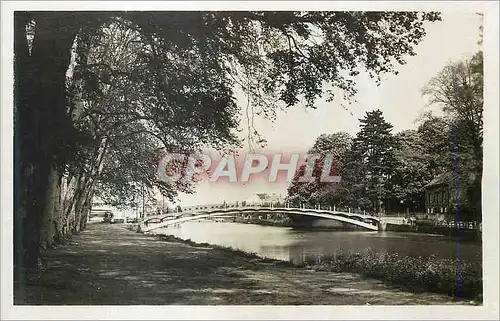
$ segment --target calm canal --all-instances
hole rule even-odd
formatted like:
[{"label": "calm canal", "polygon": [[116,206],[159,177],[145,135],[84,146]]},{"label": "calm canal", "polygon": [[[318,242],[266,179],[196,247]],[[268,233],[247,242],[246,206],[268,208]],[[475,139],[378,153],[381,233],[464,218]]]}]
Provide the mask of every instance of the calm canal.
[{"label": "calm canal", "polygon": [[419,256],[426,257],[433,255],[439,258],[448,258],[455,259],[458,252],[460,260],[482,262],[481,244],[469,242],[458,243],[442,236],[409,233],[350,231],[331,231],[297,230],[290,228],[228,222],[199,221],[184,223],[177,227],[171,227],[155,230],[156,233],[171,235],[184,239],[190,239],[196,242],[227,246],[247,252],[254,252],[260,256],[300,263],[306,259],[314,259],[326,255],[333,255],[340,251],[345,252],[361,253],[370,249],[377,252],[386,252],[417,257]]}]

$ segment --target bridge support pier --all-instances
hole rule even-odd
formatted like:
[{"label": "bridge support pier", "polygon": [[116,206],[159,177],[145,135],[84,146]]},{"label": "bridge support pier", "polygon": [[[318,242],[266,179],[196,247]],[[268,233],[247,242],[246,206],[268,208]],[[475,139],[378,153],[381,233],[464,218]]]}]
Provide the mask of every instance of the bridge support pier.
[{"label": "bridge support pier", "polygon": [[387,222],[381,220],[378,225],[378,231],[381,232],[385,232],[387,227]]}]

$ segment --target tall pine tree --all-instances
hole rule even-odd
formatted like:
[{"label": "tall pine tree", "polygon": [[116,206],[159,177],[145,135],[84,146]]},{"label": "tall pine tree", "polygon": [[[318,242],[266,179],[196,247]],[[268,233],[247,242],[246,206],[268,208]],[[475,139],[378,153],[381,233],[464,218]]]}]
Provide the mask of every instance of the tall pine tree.
[{"label": "tall pine tree", "polygon": [[382,111],[378,110],[368,112],[364,118],[360,120],[361,124],[361,128],[353,142],[349,157],[349,161],[346,167],[346,184],[350,185],[349,189],[351,192],[351,205],[355,207],[359,207],[381,213],[385,207],[383,202],[390,198],[392,191],[391,178],[396,162],[395,156],[396,142],[392,132],[393,126],[384,119]]}]

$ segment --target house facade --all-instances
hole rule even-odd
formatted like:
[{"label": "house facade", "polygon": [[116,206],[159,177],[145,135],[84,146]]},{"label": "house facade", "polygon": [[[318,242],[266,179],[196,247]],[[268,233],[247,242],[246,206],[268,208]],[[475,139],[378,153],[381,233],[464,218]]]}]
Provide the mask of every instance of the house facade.
[{"label": "house facade", "polygon": [[425,206],[427,214],[451,214],[452,212],[454,201],[460,195],[455,195],[453,187],[453,183],[455,176],[453,172],[449,172],[438,175],[430,182],[425,186]]}]

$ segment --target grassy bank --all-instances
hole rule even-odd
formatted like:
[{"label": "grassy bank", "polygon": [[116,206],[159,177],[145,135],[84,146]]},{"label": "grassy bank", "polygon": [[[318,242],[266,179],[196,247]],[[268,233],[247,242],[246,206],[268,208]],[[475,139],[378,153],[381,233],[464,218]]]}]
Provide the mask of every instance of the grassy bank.
[{"label": "grassy bank", "polygon": [[185,240],[172,235],[156,234],[157,239],[168,242],[176,242],[186,244],[195,247],[208,247],[222,251],[227,253],[231,255],[245,258],[258,261],[264,263],[271,263],[275,265],[284,266],[296,266],[288,261],[279,260],[270,258],[263,258],[259,256],[255,253],[250,252],[246,252],[238,249],[234,249],[230,247],[223,246],[206,243],[199,243],[195,242],[190,239]]},{"label": "grassy bank", "polygon": [[321,271],[356,273],[366,277],[381,280],[388,284],[413,292],[430,292],[448,295],[458,299],[469,299],[478,302],[482,302],[482,272],[481,265],[463,261],[456,262],[450,259],[438,259],[432,256],[428,258],[419,257],[399,256],[395,254],[379,253],[371,251],[364,253],[342,253],[332,256],[324,256],[320,259],[309,259],[303,263],[294,265],[293,263],[269,258],[262,258],[255,254],[227,247],[205,243],[197,243],[189,239],[185,240],[171,235],[157,234],[157,238],[163,241],[184,243],[194,247],[208,247],[224,251],[229,255],[233,255],[264,263],[269,263],[280,266],[287,267],[296,266]]}]

